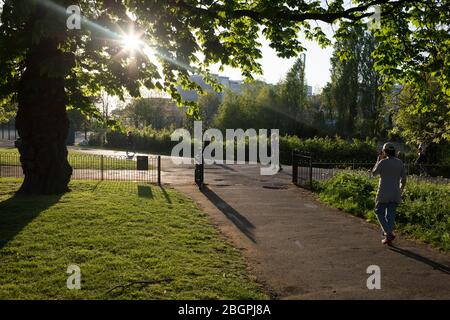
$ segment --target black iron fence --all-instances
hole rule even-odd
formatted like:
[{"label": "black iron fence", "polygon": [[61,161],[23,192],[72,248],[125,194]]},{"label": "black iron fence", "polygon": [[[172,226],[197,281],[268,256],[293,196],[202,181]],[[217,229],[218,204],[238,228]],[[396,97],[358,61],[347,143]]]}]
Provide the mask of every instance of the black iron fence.
[{"label": "black iron fence", "polygon": [[[122,181],[128,181],[146,183],[154,183],[161,184],[161,156],[140,156],[131,158],[124,156],[83,155],[73,154],[69,154],[68,159],[70,164],[73,168],[72,179],[83,180],[99,180]],[[23,177],[23,172],[21,167],[19,154],[11,152],[6,153],[0,152],[0,177]]]},{"label": "black iron fence", "polygon": [[[324,181],[333,177],[338,173],[346,171],[349,172],[360,172],[372,178],[371,171],[375,164],[374,162],[362,162],[358,161],[346,162],[329,162],[316,160],[309,154],[296,151],[292,153],[292,161],[293,165],[292,174],[292,180],[294,184],[312,189],[314,181]],[[445,184],[450,182],[450,164],[427,164],[419,165],[412,163],[405,163],[405,169],[409,180],[436,183],[443,183]]]},{"label": "black iron fence", "polygon": [[292,172],[292,182],[297,185],[312,188],[313,184],[313,167],[312,158],[311,154],[305,152],[301,153],[297,151],[292,151],[292,165],[293,163]]}]

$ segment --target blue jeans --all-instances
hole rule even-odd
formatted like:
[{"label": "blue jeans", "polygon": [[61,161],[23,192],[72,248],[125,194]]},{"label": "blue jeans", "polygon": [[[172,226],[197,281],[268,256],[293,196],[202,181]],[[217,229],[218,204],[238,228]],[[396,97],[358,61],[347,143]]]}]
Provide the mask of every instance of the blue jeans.
[{"label": "blue jeans", "polygon": [[386,235],[391,236],[393,235],[393,231],[396,213],[396,208],[398,204],[394,202],[390,202],[388,203],[376,203],[375,210],[378,219],[380,223],[381,227],[383,231]]}]

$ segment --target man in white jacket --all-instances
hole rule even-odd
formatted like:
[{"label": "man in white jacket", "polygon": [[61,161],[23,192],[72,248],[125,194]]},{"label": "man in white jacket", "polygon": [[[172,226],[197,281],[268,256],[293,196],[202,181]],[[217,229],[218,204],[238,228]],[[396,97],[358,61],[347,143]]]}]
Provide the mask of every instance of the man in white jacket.
[{"label": "man in white jacket", "polygon": [[406,184],[406,175],[403,162],[395,156],[395,148],[393,144],[388,142],[384,144],[382,152],[378,157],[377,162],[372,171],[373,176],[380,175],[375,210],[382,229],[384,237],[381,243],[390,245],[395,238],[393,231],[396,213],[396,209],[401,200],[401,196]]}]

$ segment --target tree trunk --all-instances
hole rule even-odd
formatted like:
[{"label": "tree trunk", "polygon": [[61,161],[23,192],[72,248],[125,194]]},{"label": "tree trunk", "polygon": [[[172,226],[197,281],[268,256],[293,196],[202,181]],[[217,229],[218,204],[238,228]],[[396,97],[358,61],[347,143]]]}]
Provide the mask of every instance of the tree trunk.
[{"label": "tree trunk", "polygon": [[63,53],[59,50],[57,41],[49,38],[30,48],[25,61],[26,69],[21,78],[18,95],[18,111],[16,121],[16,126],[21,140],[18,147],[20,154],[20,159],[25,177],[19,193],[30,194],[59,194],[69,191],[68,185],[72,173],[72,169],[68,162],[67,157],[66,139],[68,134],[69,122],[66,112],[66,96],[64,86],[64,72],[48,72],[47,68],[52,66],[62,67]]}]

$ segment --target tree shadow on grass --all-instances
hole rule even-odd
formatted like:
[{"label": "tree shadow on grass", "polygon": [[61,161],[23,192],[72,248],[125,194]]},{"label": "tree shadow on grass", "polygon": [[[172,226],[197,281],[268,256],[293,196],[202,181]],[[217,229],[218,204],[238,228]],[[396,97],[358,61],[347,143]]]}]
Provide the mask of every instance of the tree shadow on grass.
[{"label": "tree shadow on grass", "polygon": [[388,248],[390,249],[390,250],[415,260],[426,264],[432,267],[433,269],[438,270],[449,275],[450,275],[450,267],[439,263],[429,259],[411,251],[395,246],[392,246]]},{"label": "tree shadow on grass", "polygon": [[102,180],[104,181],[99,181],[92,185],[93,186],[89,189],[93,192],[101,193],[106,191],[111,193],[111,191],[120,193],[137,194],[141,197],[153,198],[153,193],[151,189],[155,186],[153,185],[144,183],[140,183],[129,181],[114,181]]},{"label": "tree shadow on grass", "polygon": [[92,192],[99,192],[101,193],[105,191],[110,191],[122,193],[123,192],[135,194],[136,192],[137,187],[136,183],[127,181],[114,181],[102,180],[102,181],[95,182],[97,183],[92,187]]},{"label": "tree shadow on grass", "polygon": [[1,202],[0,203],[0,250],[19,233],[35,218],[43,211],[49,208],[60,200],[61,195],[37,196],[27,196],[15,194],[10,198]]},{"label": "tree shadow on grass", "polygon": [[204,186],[201,190],[204,195],[225,215],[228,219],[232,221],[239,230],[253,242],[256,243],[255,237],[253,233],[255,226],[247,219],[227,203],[213,191],[206,186]]},{"label": "tree shadow on grass", "polygon": [[166,191],[162,186],[158,186],[154,184],[138,184],[134,182],[120,181],[110,181],[108,182],[104,181],[100,181],[93,185],[90,191],[101,193],[105,191],[110,191],[133,194],[136,194],[140,197],[144,198],[153,199],[158,197],[158,187],[161,191],[161,194],[165,199],[167,203],[171,204],[172,202],[169,195]]}]

